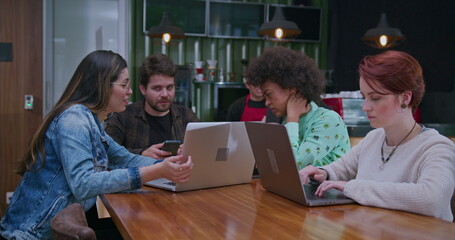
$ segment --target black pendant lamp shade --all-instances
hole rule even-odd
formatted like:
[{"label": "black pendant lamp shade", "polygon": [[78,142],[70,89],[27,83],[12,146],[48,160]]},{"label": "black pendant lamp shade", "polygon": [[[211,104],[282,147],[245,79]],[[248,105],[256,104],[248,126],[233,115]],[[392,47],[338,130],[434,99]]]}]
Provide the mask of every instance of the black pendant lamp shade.
[{"label": "black pendant lamp shade", "polygon": [[276,40],[278,41],[295,37],[301,33],[301,31],[295,23],[291,21],[287,21],[284,16],[283,11],[281,7],[277,6],[275,9],[275,13],[273,18],[271,21],[263,23],[260,28],[258,32],[259,34],[267,37],[272,40]]},{"label": "black pendant lamp shade", "polygon": [[[161,38],[166,42],[170,41],[172,39],[182,39],[185,37],[184,32],[180,27],[174,26],[173,26],[171,22],[169,13],[168,12],[164,12],[162,17],[161,22],[158,26],[153,26],[149,29],[148,34],[149,37],[154,38]],[[170,39],[167,41],[164,39],[168,36],[164,36],[166,33],[170,35]]]},{"label": "black pendant lamp shade", "polygon": [[399,44],[406,39],[398,28],[394,28],[390,27],[387,21],[385,13],[382,13],[378,24],[376,28],[369,29],[361,39],[368,45],[375,48],[384,49],[393,47]]}]

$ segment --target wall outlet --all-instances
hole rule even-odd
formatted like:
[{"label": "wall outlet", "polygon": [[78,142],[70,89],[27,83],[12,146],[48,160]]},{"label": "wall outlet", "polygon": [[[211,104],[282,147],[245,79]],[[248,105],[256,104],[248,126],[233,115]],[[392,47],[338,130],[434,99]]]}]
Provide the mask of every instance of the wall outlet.
[{"label": "wall outlet", "polygon": [[6,192],[6,204],[9,204],[13,195],[13,192]]}]

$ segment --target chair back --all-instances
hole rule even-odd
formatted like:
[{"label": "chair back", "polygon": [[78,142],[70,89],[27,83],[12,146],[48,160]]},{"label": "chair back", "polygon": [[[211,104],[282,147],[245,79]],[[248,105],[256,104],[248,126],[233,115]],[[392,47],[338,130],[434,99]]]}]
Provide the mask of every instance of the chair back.
[{"label": "chair back", "polygon": [[452,213],[454,217],[453,222],[455,222],[455,189],[451,199],[451,207]]},{"label": "chair back", "polygon": [[63,240],[71,240],[75,239],[82,240],[95,240],[96,236],[95,231],[88,226],[84,210],[80,204],[75,203],[70,205],[65,208],[54,217],[51,221],[52,239]]}]

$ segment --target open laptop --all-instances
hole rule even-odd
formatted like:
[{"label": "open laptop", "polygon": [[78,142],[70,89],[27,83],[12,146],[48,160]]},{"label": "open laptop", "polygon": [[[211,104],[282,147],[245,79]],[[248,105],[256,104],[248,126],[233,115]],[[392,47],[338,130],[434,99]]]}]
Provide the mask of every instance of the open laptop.
[{"label": "open laptop", "polygon": [[183,156],[191,156],[194,164],[191,176],[188,182],[184,183],[174,183],[164,178],[162,178],[147,182],[145,185],[164,189],[177,192],[207,188],[247,183],[251,181],[255,162],[248,136],[246,131],[244,122],[192,122],[187,125],[184,141],[183,152]]},{"label": "open laptop", "polygon": [[335,189],[331,189],[325,193],[323,197],[315,197],[314,192],[317,188],[317,183],[308,183],[302,186],[299,175],[297,166],[286,129],[284,125],[276,124],[254,123],[245,123],[248,134],[260,176],[262,185],[269,191],[304,205],[309,206],[317,206],[354,203],[354,201],[344,196],[342,192]]}]

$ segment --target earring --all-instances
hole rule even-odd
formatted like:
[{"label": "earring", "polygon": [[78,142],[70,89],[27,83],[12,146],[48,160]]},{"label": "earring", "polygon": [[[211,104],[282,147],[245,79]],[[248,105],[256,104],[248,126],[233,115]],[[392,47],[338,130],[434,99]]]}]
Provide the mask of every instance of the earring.
[{"label": "earring", "polygon": [[407,106],[407,104],[403,103],[401,105],[402,110],[403,108],[404,110]]}]

